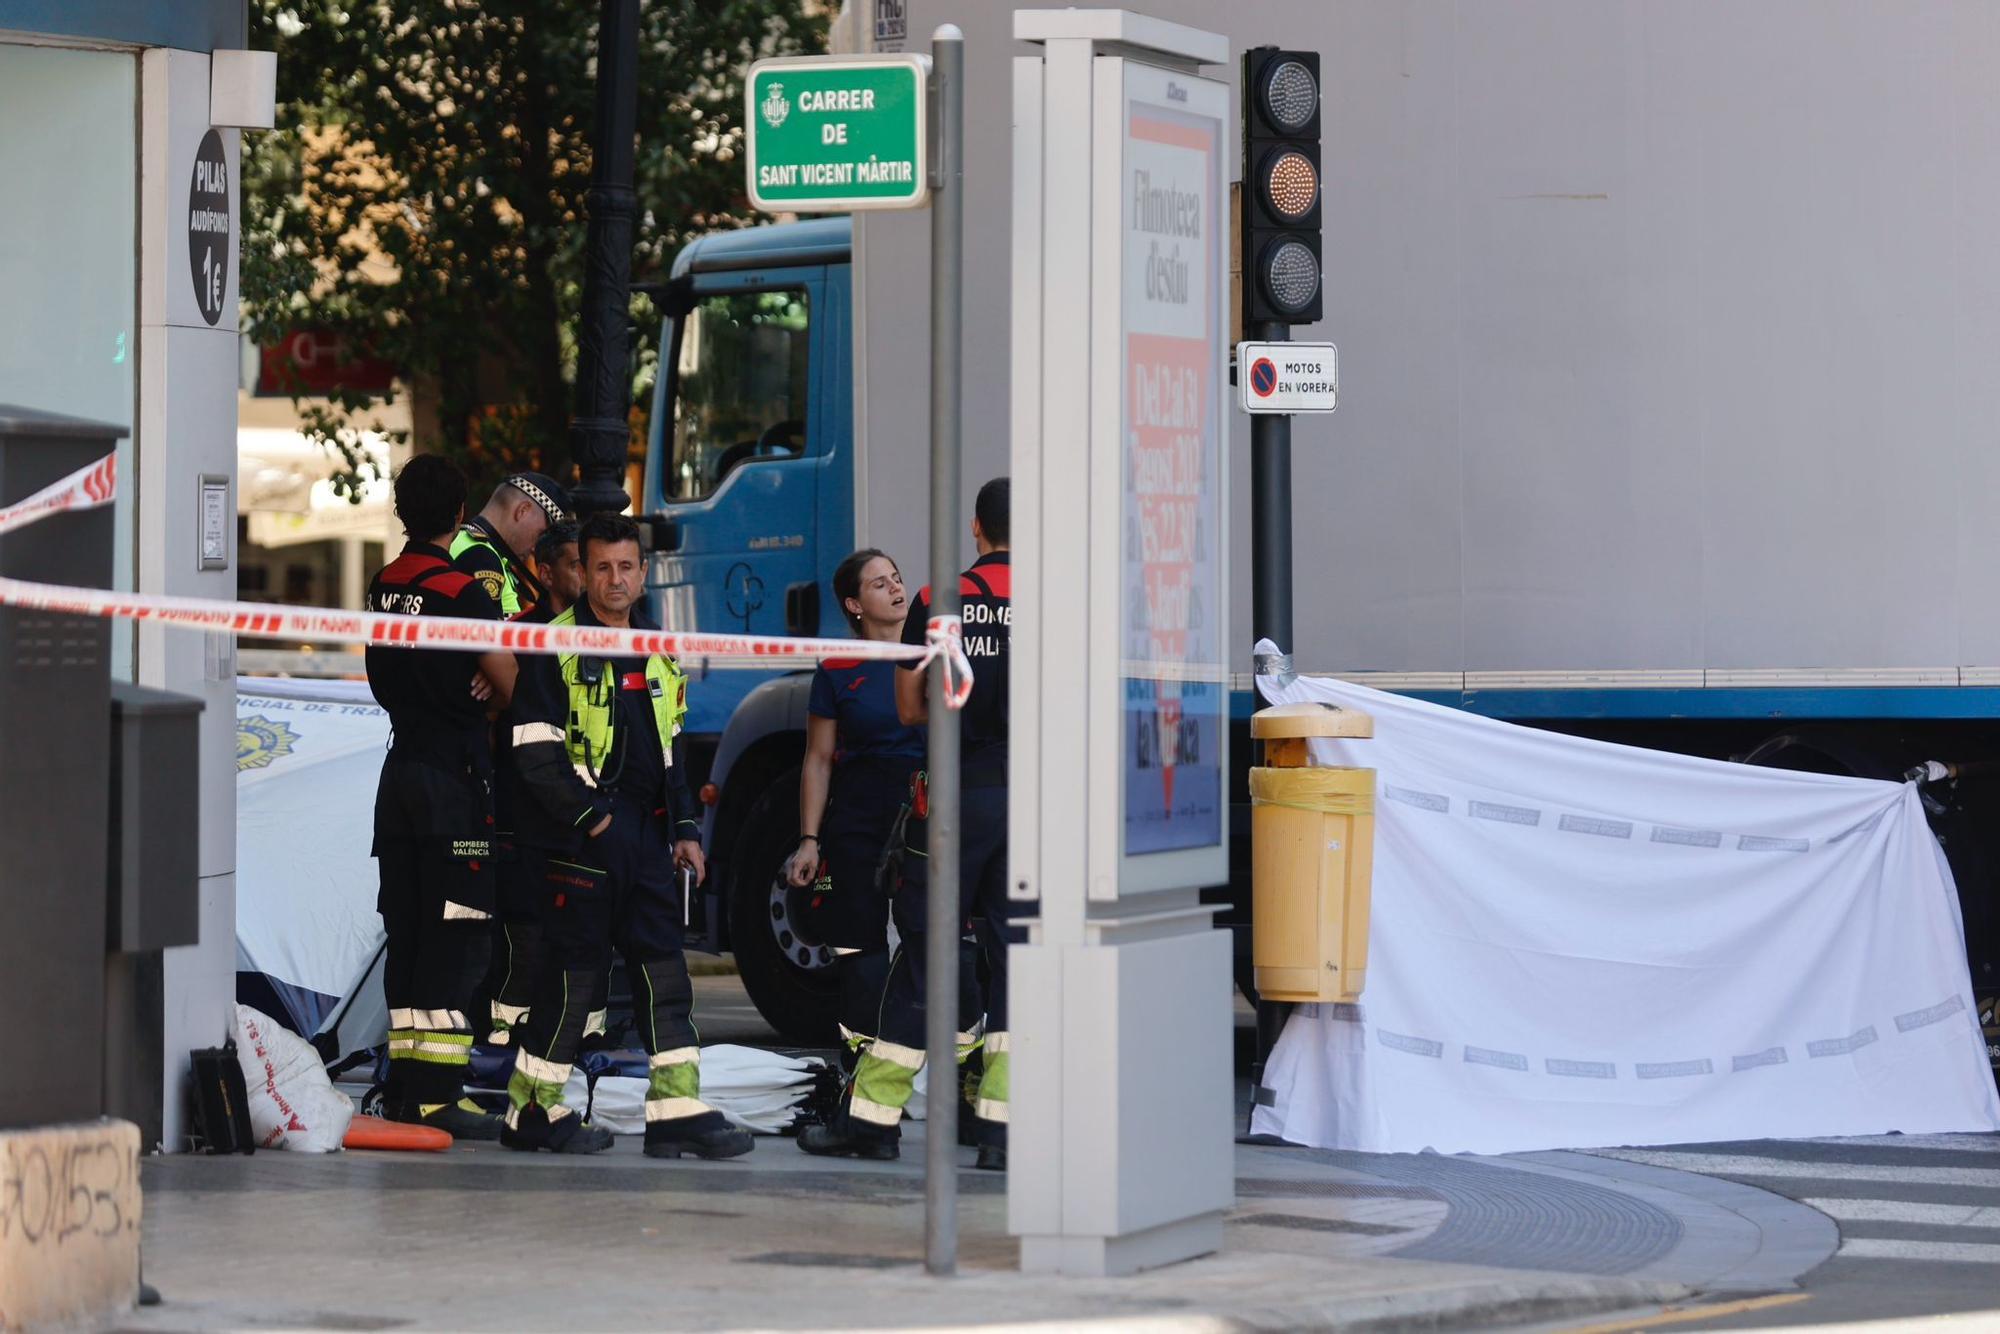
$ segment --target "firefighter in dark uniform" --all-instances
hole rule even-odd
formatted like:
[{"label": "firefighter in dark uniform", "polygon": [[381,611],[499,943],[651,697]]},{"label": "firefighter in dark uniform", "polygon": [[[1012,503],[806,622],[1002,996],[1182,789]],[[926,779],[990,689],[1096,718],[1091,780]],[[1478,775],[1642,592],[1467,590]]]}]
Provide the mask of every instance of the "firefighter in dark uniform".
[{"label": "firefighter in dark uniform", "polygon": [[577,545],[577,529],[575,523],[566,521],[551,525],[535,544],[534,557],[536,576],[546,595],[531,612],[525,613],[521,619],[546,623],[583,596],[582,570]]},{"label": "firefighter in dark uniform", "polygon": [[[494,967],[488,980],[490,1028],[485,1040],[492,1046],[505,1046],[528,1017],[528,1004],[534,1000],[534,985],[542,973],[542,915],[536,906],[536,887],[543,883],[541,861],[515,847],[511,828],[503,833],[500,861],[500,938],[494,942]],[[584,571],[576,555],[576,523],[551,524],[534,546],[534,573],[543,595],[516,619],[545,626],[584,594]],[[526,796],[508,750],[508,729],[497,737],[501,753],[494,756],[501,813],[510,823]],[[592,1013],[592,1032],[602,1032],[602,1006]]]},{"label": "firefighter in dark uniform", "polygon": [[[684,888],[676,872],[682,867],[697,885],[706,873],[695,803],[689,791],[678,734],[686,711],[686,679],[669,657],[540,655],[524,664],[511,715],[514,759],[530,798],[520,811],[519,840],[542,854],[546,880],[540,897],[548,962],[519,1038],[502,1143],[516,1149],[588,1154],[609,1147],[610,1135],[564,1104],[564,1092],[599,981],[615,947],[632,978],[640,1037],[650,1059],[644,1149],[649,1157],[734,1157],[750,1150],[750,1137],[700,1100],[698,1036],[692,1022],[692,985],[683,948]],[[637,526],[627,517],[596,513],[579,530],[586,596],[552,621],[553,625],[633,627],[645,576]]]},{"label": "firefighter in dark uniform", "polygon": [[[496,1139],[501,1123],[462,1096],[473,1031],[466,1011],[488,963],[494,905],[492,771],[487,708],[505,706],[515,682],[515,659],[508,653],[369,647],[365,659],[370,688],[391,719],[392,737],[377,793],[373,849],[381,873],[378,906],[387,935],[383,992],[389,1008],[389,1068],[382,1108],[387,1118],[430,1125],[467,1139]],[[445,548],[463,515],[466,486],[459,469],[438,455],[416,455],[395,480],[395,509],[411,541],[371,582],[366,603],[371,612],[496,619],[500,609],[477,580],[452,565]]]},{"label": "firefighter in dark uniform", "polygon": [[462,525],[449,544],[449,556],[460,569],[478,579],[500,607],[503,616],[512,620],[533,609],[546,593],[528,562],[542,536],[552,526],[570,521],[568,491],[540,472],[510,473],[495,489],[478,515]]},{"label": "firefighter in dark uniform", "polygon": [[[543,875],[538,860],[515,847],[511,828],[502,834],[502,854],[498,863],[500,929],[488,988],[490,995],[488,1045],[503,1046],[510,1043],[512,1031],[525,1022],[544,958],[535,889]],[[515,619],[546,625],[583,595],[575,524],[564,522],[552,524],[534,545],[535,576],[542,592],[532,607]],[[499,809],[508,822],[526,798],[508,750],[508,735],[496,736],[496,762]],[[586,1033],[604,1031],[602,1005],[594,1012]]]},{"label": "firefighter in dark uniform", "polygon": [[[979,1145],[978,1166],[1004,1171],[1009,1060],[1007,944],[1019,939],[1006,889],[1008,674],[1011,632],[1011,576],[1009,550],[1009,480],[990,480],[977,495],[972,531],[979,557],[960,577],[964,642],[974,673],[974,687],[961,715],[960,897],[962,918],[973,920],[988,976],[984,1063],[974,1108],[973,1140]],[[806,1128],[799,1136],[799,1148],[813,1154],[887,1159],[897,1157],[900,1122],[925,1058],[926,862],[922,826],[912,820],[900,888],[892,904],[900,941],[884,993],[877,1036],[863,1051],[834,1124]],[[912,726],[925,718],[923,669],[900,663],[896,686],[899,718]],[[903,642],[922,645],[932,610],[928,587],[914,600],[905,623]]]}]

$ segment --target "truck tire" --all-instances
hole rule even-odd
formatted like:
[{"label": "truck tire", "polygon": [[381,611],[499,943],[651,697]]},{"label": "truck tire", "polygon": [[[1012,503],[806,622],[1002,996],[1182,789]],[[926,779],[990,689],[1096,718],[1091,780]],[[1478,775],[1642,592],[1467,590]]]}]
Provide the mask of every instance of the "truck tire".
[{"label": "truck tire", "polygon": [[752,804],[736,837],[730,863],[732,869],[728,903],[732,949],[747,993],[761,1015],[786,1041],[804,1046],[834,1046],[837,1041],[837,987],[832,969],[833,953],[817,941],[802,937],[788,911],[798,893],[780,884],[782,866],[798,843],[797,797],[800,771],[795,764],[776,775]]}]

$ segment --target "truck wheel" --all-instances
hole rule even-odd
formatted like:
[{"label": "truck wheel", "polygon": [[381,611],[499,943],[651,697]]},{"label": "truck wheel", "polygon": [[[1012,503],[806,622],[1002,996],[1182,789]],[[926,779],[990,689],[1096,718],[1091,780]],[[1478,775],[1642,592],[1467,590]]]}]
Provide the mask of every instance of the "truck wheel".
[{"label": "truck wheel", "polygon": [[735,842],[729,900],[731,943],[745,989],[761,1015],[788,1041],[807,1046],[830,1046],[836,1044],[838,991],[832,967],[836,959],[831,949],[810,935],[798,910],[809,891],[793,889],[782,880],[781,869],[798,842],[797,798],[800,770],[794,765],[777,775],[755,801],[746,816]]}]

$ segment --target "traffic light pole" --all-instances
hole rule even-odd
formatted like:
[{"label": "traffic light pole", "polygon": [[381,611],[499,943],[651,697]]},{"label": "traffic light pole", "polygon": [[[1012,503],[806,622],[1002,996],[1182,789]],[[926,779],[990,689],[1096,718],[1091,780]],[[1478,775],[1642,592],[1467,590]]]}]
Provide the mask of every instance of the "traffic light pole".
[{"label": "traffic light pole", "polygon": [[[1288,654],[1294,652],[1293,611],[1291,477],[1291,415],[1262,413],[1251,416],[1253,569],[1253,639],[1269,638]],[[1291,326],[1279,322],[1254,325],[1249,337],[1254,341],[1278,342],[1291,341]]]},{"label": "traffic light pole", "polygon": [[[1264,413],[1251,416],[1253,641],[1267,637],[1288,655],[1296,652],[1293,618],[1291,439],[1291,415]],[[1256,1044],[1253,1081],[1261,1086],[1263,1065],[1290,1012],[1290,1005],[1259,999],[1256,1008]],[[1291,326],[1281,323],[1259,323],[1246,331],[1253,341],[1290,342]],[[1248,374],[1247,368],[1238,367],[1238,374]]]},{"label": "traffic light pole", "polygon": [[[957,1122],[959,1111],[957,1060],[959,948],[963,921],[960,906],[960,715],[945,703],[946,662],[931,665],[928,701],[928,845],[926,973],[926,1269],[935,1276],[955,1271],[957,1240]],[[937,93],[939,170],[931,206],[931,616],[956,618],[960,614],[959,535],[963,209],[963,35],[955,25],[944,24],[933,32],[932,57]]]}]

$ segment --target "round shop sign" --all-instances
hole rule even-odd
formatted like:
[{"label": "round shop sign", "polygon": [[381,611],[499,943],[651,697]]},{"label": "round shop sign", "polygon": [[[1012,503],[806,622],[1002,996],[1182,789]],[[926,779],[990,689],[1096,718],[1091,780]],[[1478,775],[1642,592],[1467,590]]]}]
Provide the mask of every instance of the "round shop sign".
[{"label": "round shop sign", "polygon": [[228,260],[233,250],[228,171],[220,132],[211,128],[202,140],[195,159],[189,197],[187,227],[193,289],[198,308],[208,325],[216,325],[222,313],[227,292]]}]

